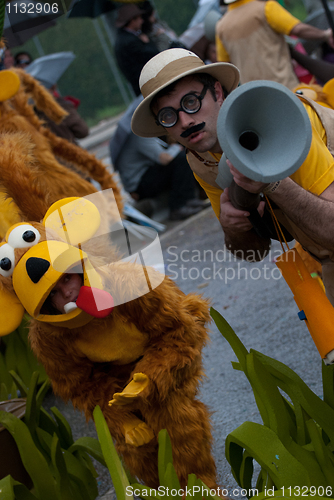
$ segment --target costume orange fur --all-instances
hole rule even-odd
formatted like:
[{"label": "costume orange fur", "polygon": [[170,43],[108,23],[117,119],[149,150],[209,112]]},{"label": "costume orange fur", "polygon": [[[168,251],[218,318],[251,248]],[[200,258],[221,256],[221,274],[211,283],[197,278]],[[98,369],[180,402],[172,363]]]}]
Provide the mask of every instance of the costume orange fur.
[{"label": "costume orange fur", "polygon": [[334,79],[330,79],[323,87],[317,84],[301,84],[297,86],[293,89],[293,92],[298,93],[313,100],[322,106],[330,108],[334,108]]},{"label": "costume orange fur", "polygon": [[[34,155],[34,185],[38,185],[42,192],[47,193],[49,204],[64,197],[73,196],[84,196],[97,191],[93,184],[86,179],[90,177],[99,182],[103,189],[112,188],[120,211],[122,210],[122,198],[119,187],[113,177],[104,164],[93,155],[76,145],[53,134],[36,115],[32,101],[37,108],[42,111],[52,120],[58,123],[68,114],[57,103],[49,92],[32,77],[22,70],[14,69],[2,73],[3,79],[13,75],[19,78],[19,87],[16,93],[8,99],[4,96],[2,102],[0,97],[0,133],[6,133],[23,132],[29,136],[30,148]],[[8,201],[2,210],[8,219],[9,223],[18,222],[21,218],[16,213],[14,204],[8,205]],[[2,238],[7,229],[5,220],[0,227],[0,234]],[[14,213],[8,213],[10,208]],[[1,83],[5,86],[6,81]]]},{"label": "costume orange fur", "polygon": [[[112,312],[103,319],[91,318],[83,326],[70,328],[38,320],[39,310],[31,321],[29,337],[34,352],[45,368],[52,382],[54,392],[66,401],[71,400],[75,407],[84,411],[87,419],[91,418],[95,405],[100,405],[118,450],[132,474],[151,487],[158,487],[157,452],[157,434],[162,429],[167,429],[172,442],[174,463],[181,485],[186,486],[188,473],[194,473],[211,488],[217,488],[215,463],[211,454],[211,436],[208,408],[196,397],[203,374],[201,351],[208,339],[206,323],[210,321],[207,301],[195,294],[184,295],[173,282],[152,269],[146,268],[151,284],[151,291],[143,295],[141,277],[144,269],[137,264],[121,261],[112,247],[109,264],[101,269],[97,250],[95,246],[89,259],[103,283],[103,290],[118,298],[130,290],[138,298],[116,306]],[[50,203],[40,184],[34,184],[34,157],[22,135],[17,136],[5,135],[0,140],[0,181],[28,220],[38,221],[45,215]],[[16,308],[20,307],[18,300],[24,305],[18,290],[21,285],[20,275],[24,281],[23,293],[32,298],[44,279],[44,271],[33,281],[29,281],[30,273],[24,260],[31,256],[38,262],[38,251],[45,242],[45,228],[41,222],[31,222],[29,226],[42,237],[28,249],[16,244],[14,251],[15,265],[12,276],[0,277],[0,301],[13,299]],[[0,251],[10,246],[14,232],[20,231],[20,225],[8,231],[5,243],[0,246]],[[13,153],[8,153],[16,139],[18,145]],[[45,272],[53,271],[51,264]],[[55,244],[66,245],[60,241]]]}]

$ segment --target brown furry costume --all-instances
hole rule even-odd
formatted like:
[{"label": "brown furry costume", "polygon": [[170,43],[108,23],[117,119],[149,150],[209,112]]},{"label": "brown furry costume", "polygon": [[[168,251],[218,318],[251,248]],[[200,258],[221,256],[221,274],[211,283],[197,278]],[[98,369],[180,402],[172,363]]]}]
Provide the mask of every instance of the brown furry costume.
[{"label": "brown furry costume", "polygon": [[[203,376],[201,352],[208,338],[205,324],[210,321],[207,301],[194,294],[184,295],[170,278],[164,278],[158,287],[153,286],[156,281],[161,282],[161,275],[150,269],[151,292],[142,295],[140,275],[143,267],[122,261],[115,254],[113,263],[97,270],[102,279],[103,288],[115,296],[120,296],[130,289],[138,298],[119,305],[104,319],[93,318],[84,326],[69,328],[32,319],[29,336],[33,350],[44,366],[52,382],[54,392],[66,401],[71,400],[75,407],[84,411],[87,419],[91,418],[95,405],[100,405],[118,450],[132,474],[151,487],[158,487],[157,452],[157,434],[162,429],[167,429],[172,442],[174,463],[181,485],[186,486],[188,473],[195,473],[209,488],[217,488],[215,464],[211,452],[211,435],[208,409],[197,397],[198,386]],[[40,220],[49,208],[49,197],[45,196],[40,184],[32,182],[39,169],[33,166],[34,158],[22,135],[8,135],[2,137],[0,143],[0,181],[17,204],[25,220]],[[45,240],[44,225],[32,221],[31,226],[39,231],[42,239],[29,249],[15,246],[15,266],[12,277],[0,277],[0,295],[17,299],[16,271],[25,281],[30,276],[26,264],[22,264],[30,251],[34,256]],[[33,297],[40,282],[30,281],[28,295]],[[99,265],[98,259],[91,254],[90,262]],[[13,152],[13,141],[17,141],[17,146]],[[14,161],[16,175],[12,175]],[[7,235],[7,242],[12,232],[12,228]],[[113,397],[113,405],[107,404]]]},{"label": "brown furry costume", "polygon": [[[93,155],[76,145],[71,143],[66,140],[55,135],[43,125],[43,121],[39,119],[34,111],[34,105],[52,120],[58,123],[68,114],[57,103],[50,93],[30,75],[19,69],[14,68],[9,70],[20,78],[20,86],[18,92],[11,98],[0,102],[0,133],[25,132],[29,137],[34,153],[34,165],[37,169],[34,174],[33,185],[38,185],[42,192],[48,193],[48,200],[50,204],[59,199],[71,196],[85,196],[98,190],[87,180],[88,176],[100,183],[102,189],[112,188],[120,211],[122,211],[122,199],[119,187],[113,177],[108,171],[105,165]],[[14,210],[14,204],[7,205],[1,210],[7,219],[8,209]],[[3,238],[6,228],[6,224],[0,224],[0,233]],[[14,215],[8,213],[10,222],[18,222]]]}]

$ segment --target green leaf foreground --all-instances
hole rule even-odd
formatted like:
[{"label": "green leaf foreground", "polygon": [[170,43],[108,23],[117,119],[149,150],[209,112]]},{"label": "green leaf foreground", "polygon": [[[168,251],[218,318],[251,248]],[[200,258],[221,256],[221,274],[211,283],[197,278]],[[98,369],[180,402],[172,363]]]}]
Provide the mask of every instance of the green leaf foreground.
[{"label": "green leaf foreground", "polygon": [[[181,486],[176,473],[173,463],[172,445],[168,434],[165,429],[159,432],[158,440],[159,444],[158,459],[158,467],[160,487],[165,494],[162,495],[160,491],[142,484],[136,483],[125,470],[120,459],[117,454],[107,425],[105,419],[99,406],[94,409],[94,419],[98,436],[101,446],[103,455],[109,471],[115,489],[117,500],[133,500],[133,491],[137,490],[141,498],[172,498],[177,500],[181,500],[185,497],[174,493],[181,492]],[[208,499],[217,500],[222,500],[216,495],[211,495],[208,487],[199,479],[193,474],[189,474],[187,486],[187,490],[191,492],[191,498],[197,500],[202,500],[203,496]]]},{"label": "green leaf foreground", "polygon": [[37,360],[31,349],[28,340],[28,324],[29,318],[25,316],[20,325],[15,331],[6,336],[1,337],[2,349],[0,353],[0,401],[4,401],[13,398],[17,397],[17,389],[21,391],[21,396],[26,397],[26,391],[22,390],[14,384],[10,372],[15,372],[23,383],[23,387],[27,387],[30,382],[31,377],[34,372],[38,372],[39,376],[38,384],[41,385],[48,379],[44,368]]},{"label": "green leaf foreground", "polygon": [[21,388],[26,397],[26,411],[22,420],[8,412],[0,411],[0,423],[13,437],[18,448],[23,465],[31,479],[33,487],[30,491],[27,487],[8,476],[0,480],[0,500],[47,500],[94,500],[98,495],[98,491],[96,479],[97,475],[89,455],[100,461],[104,465],[104,460],[98,440],[93,438],[80,438],[74,443],[70,426],[58,409],[52,408],[53,418],[41,407],[42,401],[50,383],[46,381],[38,391],[39,373],[34,371],[28,388],[16,373],[11,373],[17,387]]},{"label": "green leaf foreground", "polygon": [[257,478],[256,487],[265,494],[268,485],[272,485],[275,491],[275,496],[294,496],[293,488],[304,487],[304,494],[317,498],[317,490],[325,493],[319,497],[334,497],[334,389],[333,366],[322,366],[324,399],[319,398],[294,371],[282,363],[255,350],[247,350],[228,323],[215,309],[211,308],[211,315],[218,329],[231,346],[238,359],[238,363],[233,363],[233,367],[243,371],[250,382],[261,417],[264,425],[251,422],[245,422],[226,437],[226,457],[231,466],[233,476],[241,487],[251,491],[253,480],[253,459],[262,467]]},{"label": "green leaf foreground", "polygon": [[[189,474],[187,486],[184,490],[191,493],[187,495],[183,495],[173,464],[172,448],[170,439],[166,430],[161,430],[158,437],[159,447],[158,458],[159,488],[155,489],[128,479],[127,474],[117,454],[101,409],[97,406],[94,412],[94,417],[98,435],[101,442],[102,451],[110,473],[115,488],[117,499],[133,499],[133,491],[141,498],[145,499],[156,498],[161,498],[182,500],[190,497],[195,500],[209,499],[220,500],[218,496],[213,494],[205,484],[193,474]],[[315,494],[315,487],[308,492],[304,484],[303,489],[285,488],[274,490],[273,483],[267,480],[263,486],[263,491],[257,492],[255,499],[266,500],[274,497],[296,499],[302,497],[312,498],[319,500],[324,499],[325,488],[321,489],[321,495]],[[254,447],[256,447],[256,435],[252,426],[262,427],[258,424],[248,422],[248,429],[244,428],[246,437],[248,432],[253,433]],[[251,479],[247,465],[242,472],[243,477]],[[288,465],[282,463],[281,470],[288,476]],[[267,429],[271,441],[276,435],[271,430]],[[300,473],[302,468],[295,459],[293,459]],[[239,436],[241,443],[244,438],[241,432]],[[253,460],[251,456],[244,452],[247,457]],[[282,462],[284,462],[286,457],[282,455]],[[247,483],[250,488],[254,489]]]}]

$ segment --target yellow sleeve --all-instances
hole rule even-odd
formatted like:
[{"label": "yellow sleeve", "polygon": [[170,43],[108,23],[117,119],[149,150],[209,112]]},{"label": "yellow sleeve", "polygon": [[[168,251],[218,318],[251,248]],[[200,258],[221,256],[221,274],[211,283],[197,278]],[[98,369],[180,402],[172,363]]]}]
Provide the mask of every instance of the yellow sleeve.
[{"label": "yellow sleeve", "polygon": [[309,115],[312,127],[312,140],[310,149],[307,158],[298,170],[290,176],[297,184],[316,195],[320,195],[334,180],[334,159],[333,157],[327,148],[326,143],[327,142],[325,130],[316,112],[310,105],[303,103],[308,114]]},{"label": "yellow sleeve", "polygon": [[265,13],[266,19],[271,28],[277,32],[285,35],[289,35],[289,34],[294,27],[301,22],[300,20],[295,17],[291,14],[275,0],[267,0],[265,7]]},{"label": "yellow sleeve", "polygon": [[220,62],[230,62],[229,55],[217,34],[216,36],[216,47],[217,61]]},{"label": "yellow sleeve", "polygon": [[211,205],[218,219],[219,219],[220,211],[220,196],[223,192],[223,190],[215,187],[209,184],[202,179],[196,174],[193,172],[194,176],[206,193],[211,203]]}]

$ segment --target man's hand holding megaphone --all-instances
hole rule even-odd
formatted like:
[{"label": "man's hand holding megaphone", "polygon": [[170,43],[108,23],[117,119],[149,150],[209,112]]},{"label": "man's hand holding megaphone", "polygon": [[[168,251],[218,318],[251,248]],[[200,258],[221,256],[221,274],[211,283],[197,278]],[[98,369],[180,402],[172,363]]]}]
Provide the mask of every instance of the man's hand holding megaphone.
[{"label": "man's hand holding megaphone", "polygon": [[[232,196],[232,201],[230,198],[230,188],[226,187],[220,198],[221,206],[223,205],[224,207],[221,212],[221,222],[225,230],[230,231],[249,231],[254,227],[249,219],[250,215],[249,210],[250,206],[247,202],[245,195],[245,204],[246,208],[243,210],[242,208],[236,207],[236,203]],[[255,202],[256,208],[261,218],[263,216],[265,207],[265,202],[260,200],[258,194],[262,192],[263,183],[251,180],[239,172],[228,159],[226,162],[229,168],[235,184],[240,187],[248,193],[255,194],[254,201],[252,201],[252,206]]]},{"label": "man's hand holding megaphone", "polygon": [[256,181],[248,177],[247,177],[236,169],[228,159],[227,162],[234,180],[237,185],[242,188],[246,191],[250,193],[257,194],[263,193],[265,189],[269,184],[264,182]]},{"label": "man's hand holding megaphone", "polygon": [[241,85],[231,93],[223,103],[218,117],[217,128],[218,139],[224,153],[219,164],[219,173],[215,182],[225,190],[221,197],[221,216],[220,220],[226,235],[232,234],[237,237],[237,231],[248,231],[254,227],[259,237],[266,239],[276,237],[269,219],[265,214],[263,201],[261,201],[260,193],[274,189],[278,182],[292,174],[301,166],[309,151],[312,138],[312,130],[308,115],[303,105],[293,93],[282,85],[274,82],[260,80]]}]

